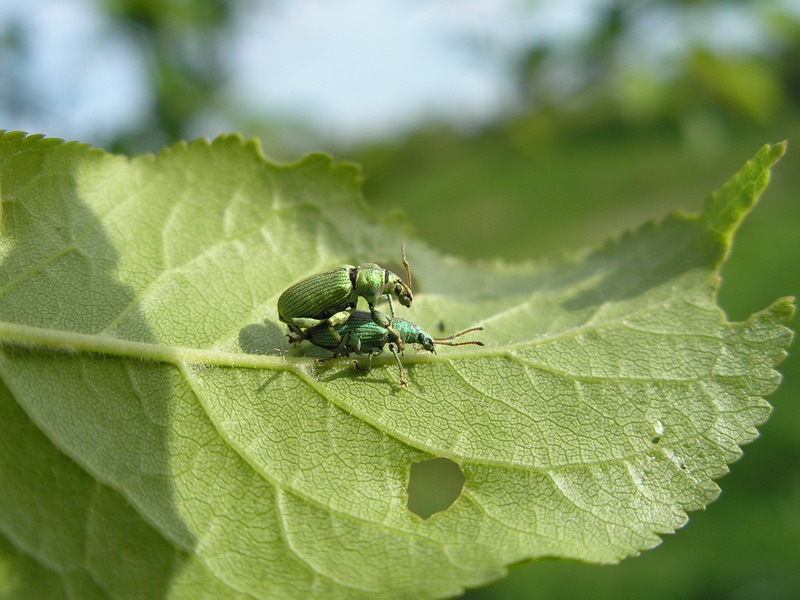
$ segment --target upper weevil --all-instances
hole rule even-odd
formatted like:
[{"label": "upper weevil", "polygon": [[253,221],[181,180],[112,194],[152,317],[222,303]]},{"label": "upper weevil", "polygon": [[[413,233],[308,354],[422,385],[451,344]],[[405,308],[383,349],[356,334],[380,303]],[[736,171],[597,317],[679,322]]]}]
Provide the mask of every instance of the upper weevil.
[{"label": "upper weevil", "polygon": [[408,284],[404,283],[398,275],[373,263],[367,263],[357,266],[345,265],[311,276],[292,285],[281,294],[278,301],[278,312],[280,320],[287,323],[291,331],[301,336],[310,328],[326,324],[330,333],[337,341],[340,337],[334,328],[346,322],[355,308],[360,296],[367,301],[373,321],[388,331],[402,349],[402,340],[399,333],[391,327],[390,318],[375,309],[375,304],[381,296],[386,296],[389,301],[391,314],[394,318],[394,312],[390,296],[395,295],[403,306],[410,307],[412,300],[410,267],[405,257],[404,247],[401,246],[402,261],[405,268]]}]

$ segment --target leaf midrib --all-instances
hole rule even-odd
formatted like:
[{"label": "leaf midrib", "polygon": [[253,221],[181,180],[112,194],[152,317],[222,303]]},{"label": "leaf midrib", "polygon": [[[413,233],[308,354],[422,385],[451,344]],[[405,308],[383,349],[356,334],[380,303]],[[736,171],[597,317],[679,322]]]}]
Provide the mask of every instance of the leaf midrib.
[{"label": "leaf midrib", "polygon": [[[69,351],[79,351],[111,355],[174,364],[190,363],[219,367],[284,370],[300,369],[309,363],[309,357],[294,357],[283,354],[270,355],[228,352],[218,350],[127,340],[108,335],[88,334],[58,329],[26,325],[0,320],[0,343],[40,346]],[[513,351],[539,346],[620,325],[624,326],[629,319],[647,314],[694,294],[700,288],[691,288],[682,293],[662,300],[637,311],[617,317],[602,324],[582,325],[551,335],[516,343],[477,349],[461,350],[445,355],[425,354],[421,353],[402,357],[405,363],[420,363],[481,358],[504,357],[519,360]],[[710,337],[702,334],[655,333],[655,335],[682,335],[688,337]],[[523,361],[530,366],[542,369],[528,361]],[[580,377],[573,374],[562,373],[570,377]]]}]

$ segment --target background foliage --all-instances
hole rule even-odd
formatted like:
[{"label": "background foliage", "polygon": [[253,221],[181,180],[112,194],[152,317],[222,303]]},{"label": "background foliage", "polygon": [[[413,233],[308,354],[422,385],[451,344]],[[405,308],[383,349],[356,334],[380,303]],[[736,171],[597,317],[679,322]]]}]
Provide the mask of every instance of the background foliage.
[{"label": "background foliage", "polygon": [[[800,244],[796,231],[800,218],[800,159],[791,138],[800,125],[800,18],[783,2],[664,1],[599,3],[604,16],[588,36],[571,44],[533,43],[519,49],[514,67],[518,92],[513,111],[467,134],[432,122],[405,137],[363,147],[336,148],[322,139],[316,146],[363,162],[367,177],[366,198],[384,210],[404,209],[422,237],[451,253],[474,257],[501,256],[514,260],[591,242],[676,207],[698,209],[697,199],[716,188],[764,143],[790,138],[789,153],[775,171],[768,195],[744,225],[725,271],[720,301],[732,319],[740,319],[782,295],[800,293]],[[508,579],[468,595],[484,598],[524,598],[534,589],[543,597],[650,598],[794,598],[800,596],[800,578],[794,565],[800,552],[800,443],[797,437],[800,362],[793,356],[783,364],[784,385],[770,400],[776,411],[762,430],[763,438],[747,448],[745,457],[722,482],[725,492],[706,514],[693,514],[693,525],[650,553],[612,568],[553,562],[518,566]],[[132,152],[156,148],[199,130],[196,122],[204,114],[220,114],[247,135],[261,135],[272,154],[293,155],[280,124],[235,111],[225,101],[225,42],[230,32],[230,4],[208,0],[185,2],[149,2],[145,0],[110,0],[93,5],[112,17],[118,35],[134,36],[147,68],[150,105],[141,122],[115,134],[107,146]],[[0,104],[7,115],[47,109],[29,102],[35,91],[24,80],[26,49],[35,43],[11,23],[2,25]],[[709,47],[691,33],[702,30],[709,11],[733,7],[746,10],[761,27],[762,39],[755,47]],[[683,34],[676,52],[659,64],[640,62],[635,23],[677,13]],[[556,85],[564,68],[580,75],[573,86]],[[532,217],[539,224],[533,231],[520,227]],[[247,2],[232,6],[247,10]]]}]

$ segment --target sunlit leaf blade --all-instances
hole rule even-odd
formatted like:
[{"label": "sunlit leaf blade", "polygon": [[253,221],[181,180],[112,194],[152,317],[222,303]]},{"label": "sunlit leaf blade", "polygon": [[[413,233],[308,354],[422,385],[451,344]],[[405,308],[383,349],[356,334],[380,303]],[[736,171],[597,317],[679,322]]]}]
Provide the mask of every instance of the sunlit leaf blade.
[{"label": "sunlit leaf blade", "polygon": [[[765,147],[695,216],[674,215],[579,255],[534,265],[468,264],[442,256],[410,237],[402,221],[370,214],[359,195],[360,173],[317,154],[285,167],[266,162],[256,145],[230,137],[178,146],[157,155],[129,159],[54,140],[6,133],[0,140],[3,216],[0,246],[0,593],[11,598],[438,598],[499,577],[509,563],[545,555],[609,563],[651,548],[719,494],[715,483],[770,413],[765,397],[780,381],[775,369],[790,341],[791,300],[783,299],[741,323],[728,323],[716,303],[717,273],[736,227],[761,193],[784,146]],[[398,272],[400,241],[405,241],[414,273],[415,303],[401,315],[433,331],[441,321],[449,332],[480,323],[485,347],[441,348],[437,356],[408,349],[404,358],[410,389],[401,390],[393,360],[379,360],[369,375],[356,374],[347,360],[318,368],[308,350],[291,350],[276,316],[275,299],[291,282],[338,264],[376,261]],[[434,455],[459,462],[467,479],[454,506],[424,521],[406,509],[409,465]]]}]

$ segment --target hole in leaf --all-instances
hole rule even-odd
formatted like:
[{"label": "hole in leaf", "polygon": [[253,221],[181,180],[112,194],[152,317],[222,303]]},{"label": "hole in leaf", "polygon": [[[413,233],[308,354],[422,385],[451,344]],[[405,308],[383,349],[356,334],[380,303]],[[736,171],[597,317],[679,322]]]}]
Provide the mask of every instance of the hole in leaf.
[{"label": "hole in leaf", "polygon": [[465,481],[465,477],[458,464],[446,458],[441,457],[414,463],[410,467],[408,487],[408,509],[422,518],[427,519],[434,514],[448,509],[460,495]]}]

